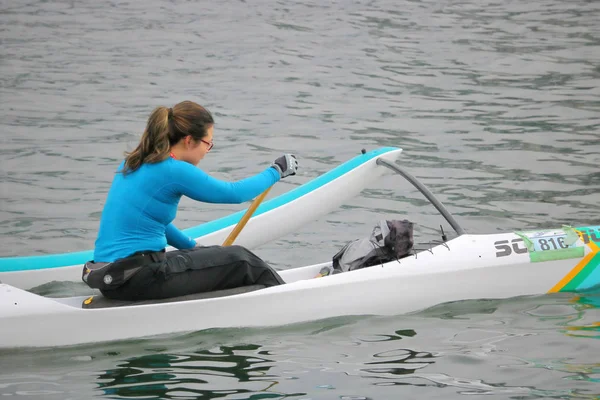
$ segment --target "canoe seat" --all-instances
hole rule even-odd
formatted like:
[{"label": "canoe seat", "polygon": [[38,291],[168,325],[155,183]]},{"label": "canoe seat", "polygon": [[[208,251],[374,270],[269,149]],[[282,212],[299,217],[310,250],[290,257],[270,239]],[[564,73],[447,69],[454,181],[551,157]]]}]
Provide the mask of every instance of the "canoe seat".
[{"label": "canoe seat", "polygon": [[115,307],[143,305],[165,303],[203,299],[214,298],[228,296],[255,291],[266,287],[263,285],[251,285],[241,287],[216,291],[193,294],[164,299],[132,301],[109,299],[101,295],[94,295],[84,300],[82,304],[82,308],[87,309],[95,309]]}]

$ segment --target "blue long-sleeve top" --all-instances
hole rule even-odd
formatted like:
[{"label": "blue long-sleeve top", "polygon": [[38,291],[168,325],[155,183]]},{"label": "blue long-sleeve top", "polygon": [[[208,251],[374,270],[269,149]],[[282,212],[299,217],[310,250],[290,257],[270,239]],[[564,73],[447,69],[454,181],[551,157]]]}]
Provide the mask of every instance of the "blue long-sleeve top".
[{"label": "blue long-sleeve top", "polygon": [[102,214],[94,251],[94,262],[111,262],[139,251],[159,251],[165,248],[167,244],[179,249],[191,248],[196,245],[195,240],[187,236],[174,226],[172,222],[175,218],[180,198],[186,196],[195,200],[210,203],[240,203],[251,200],[280,179],[279,173],[271,166],[260,174],[235,182],[226,182],[213,178],[192,164],[171,158],[157,163],[145,163],[135,171],[123,174],[124,161],[118,168],[109,191]]}]

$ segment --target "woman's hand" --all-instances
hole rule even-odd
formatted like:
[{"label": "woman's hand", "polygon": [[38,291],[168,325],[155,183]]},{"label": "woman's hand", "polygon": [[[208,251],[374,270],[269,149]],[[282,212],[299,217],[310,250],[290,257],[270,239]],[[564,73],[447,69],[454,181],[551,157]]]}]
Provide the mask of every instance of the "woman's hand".
[{"label": "woman's hand", "polygon": [[296,158],[293,154],[285,154],[278,158],[272,163],[271,167],[275,168],[280,174],[280,178],[284,178],[291,175],[295,175],[298,168],[298,162]]}]

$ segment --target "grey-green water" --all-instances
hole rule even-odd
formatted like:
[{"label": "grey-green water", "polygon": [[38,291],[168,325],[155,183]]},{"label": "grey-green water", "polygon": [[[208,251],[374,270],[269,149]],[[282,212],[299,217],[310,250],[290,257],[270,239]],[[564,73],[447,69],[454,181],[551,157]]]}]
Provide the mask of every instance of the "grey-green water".
[{"label": "grey-green water", "polygon": [[[34,1],[1,1],[1,117],[0,256],[31,255],[92,249],[104,197],[122,152],[135,146],[151,108],[190,99],[207,106],[216,116],[215,148],[200,166],[221,179],[238,179],[259,171],[282,152],[295,152],[301,161],[300,175],[275,186],[272,195],[283,193],[327,171],[366,149],[395,145],[405,150],[400,162],[432,189],[469,233],[485,233],[556,226],[600,224],[600,4],[596,1],[392,1],[202,2],[180,1],[113,2]],[[391,399],[484,397],[498,399],[599,398],[600,393],[599,293],[583,295],[547,295],[501,301],[483,300],[445,304],[409,315],[344,318],[269,329],[216,330],[175,337],[55,350],[0,352],[0,395],[4,398],[74,399],[105,398],[334,399]],[[408,218],[415,222],[417,238],[437,238],[440,223],[450,229],[420,194],[398,177],[389,174],[333,213],[254,251],[280,269],[328,260],[346,241],[366,236],[379,218]],[[176,222],[181,229],[228,214],[245,206],[209,205],[183,200]],[[86,290],[81,286],[54,284],[39,290],[58,296]]]}]

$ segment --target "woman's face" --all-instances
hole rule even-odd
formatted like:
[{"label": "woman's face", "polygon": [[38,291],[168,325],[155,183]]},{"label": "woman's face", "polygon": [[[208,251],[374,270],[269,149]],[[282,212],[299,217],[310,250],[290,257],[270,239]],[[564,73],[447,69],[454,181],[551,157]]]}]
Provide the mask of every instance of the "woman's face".
[{"label": "woman's face", "polygon": [[188,162],[194,165],[197,165],[211,149],[213,144],[213,136],[214,126],[210,126],[207,130],[207,135],[203,139],[199,140],[195,140],[192,136],[188,136],[184,139],[186,146],[186,153],[183,159]]}]

